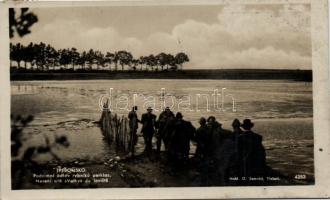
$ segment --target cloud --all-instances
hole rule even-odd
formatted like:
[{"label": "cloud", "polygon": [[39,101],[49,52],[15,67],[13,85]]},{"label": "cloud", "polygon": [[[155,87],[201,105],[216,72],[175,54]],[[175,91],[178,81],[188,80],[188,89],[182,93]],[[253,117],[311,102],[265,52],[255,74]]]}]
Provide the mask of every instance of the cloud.
[{"label": "cloud", "polygon": [[[152,36],[153,41],[162,41],[162,38],[167,38],[163,45],[167,46],[171,45],[177,49],[178,44],[174,44],[176,40],[181,40],[181,48],[190,55],[191,61],[188,67],[195,68],[199,68],[203,67],[210,68],[272,68],[311,69],[311,50],[310,19],[309,10],[304,6],[285,6],[280,10],[276,11],[270,10],[247,9],[243,6],[225,6],[223,10],[218,16],[218,23],[211,24],[190,20],[187,21],[174,27],[172,32],[166,35]],[[172,42],[167,41],[171,38]]]},{"label": "cloud", "polygon": [[[272,47],[267,47],[262,49],[251,48],[243,51],[238,52],[238,51],[231,53],[225,54],[221,56],[221,60],[217,61],[222,63],[222,67],[231,66],[231,68],[263,68],[288,69],[293,68],[298,68],[303,69],[310,67],[305,65],[312,62],[309,57],[305,57],[300,55],[296,52],[292,51],[290,52],[286,52],[282,50],[277,50]],[[218,64],[212,61],[205,65],[215,66]],[[211,57],[217,57],[217,55],[211,55]]]},{"label": "cloud", "polygon": [[53,45],[57,48],[68,48],[74,46],[80,50],[97,49],[105,52],[110,51],[112,52],[124,49],[130,51],[137,57],[142,55],[155,54],[162,52],[175,53],[182,51],[186,52],[190,58],[190,62],[185,65],[186,68],[270,68],[311,69],[311,44],[310,21],[310,7],[303,5],[283,5],[275,9],[271,6],[254,6],[230,5],[224,7],[217,17],[217,21],[211,24],[200,21],[189,19],[173,27],[172,31],[168,32],[155,32],[143,38],[131,37],[122,36],[115,27],[90,27],[78,20],[73,20],[57,19],[37,31],[33,30],[33,34],[26,36],[27,40],[35,41],[39,40]]}]

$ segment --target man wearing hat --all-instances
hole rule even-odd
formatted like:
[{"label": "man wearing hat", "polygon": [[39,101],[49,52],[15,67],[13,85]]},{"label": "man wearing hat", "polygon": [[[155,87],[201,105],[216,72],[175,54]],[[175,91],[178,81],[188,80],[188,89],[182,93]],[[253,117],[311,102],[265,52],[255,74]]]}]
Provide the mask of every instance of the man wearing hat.
[{"label": "man wearing hat", "polygon": [[207,120],[207,127],[210,135],[209,136],[208,147],[209,145],[207,152],[209,157],[216,157],[217,151],[221,148],[223,141],[231,135],[231,131],[227,130],[222,128],[222,124],[216,120],[217,119],[213,116],[210,116]]},{"label": "man wearing hat", "polygon": [[160,153],[161,145],[161,143],[163,140],[165,147],[166,152],[168,150],[169,134],[170,136],[169,132],[171,132],[171,125],[174,118],[174,114],[173,113],[170,109],[169,107],[166,107],[164,111],[160,113],[157,123],[158,124],[157,143],[157,152]]},{"label": "man wearing hat", "polygon": [[201,117],[199,121],[200,127],[197,129],[195,137],[195,140],[197,144],[197,146],[196,150],[195,155],[198,159],[202,159],[205,158],[206,154],[206,149],[208,145],[208,140],[209,134],[208,129],[206,123],[207,122],[205,118],[203,117]]},{"label": "man wearing hat", "polygon": [[133,157],[134,155],[135,146],[137,143],[137,136],[138,122],[140,122],[140,120],[138,119],[136,111],[138,110],[137,106],[133,106],[131,111],[129,112],[128,116],[129,120],[130,134],[130,150],[132,154]]},{"label": "man wearing hat", "polygon": [[179,111],[176,115],[175,119],[174,128],[170,141],[170,153],[173,159],[179,163],[176,164],[185,164],[188,160],[189,156],[190,144],[191,139],[194,137],[196,130],[191,123],[191,122],[183,120],[183,116]]},{"label": "man wearing hat", "polygon": [[241,169],[241,175],[244,176],[254,176],[263,175],[265,171],[266,167],[265,156],[266,158],[265,151],[265,150],[262,144],[262,136],[258,134],[253,132],[251,129],[253,128],[254,124],[255,123],[252,123],[250,119],[245,119],[242,125],[240,126],[244,129],[244,133],[239,136],[239,142],[238,140],[239,150],[239,157]]},{"label": "man wearing hat", "polygon": [[155,131],[155,127],[156,115],[155,116],[152,112],[153,109],[150,107],[147,108],[147,113],[142,114],[141,121],[141,122],[143,125],[141,132],[143,133],[144,140],[145,144],[145,153],[150,154],[152,150],[152,141],[153,135]]},{"label": "man wearing hat", "polygon": [[[230,137],[231,131],[222,128],[222,124],[214,117],[216,116],[210,116],[207,120],[207,129],[208,133],[206,151],[206,157],[203,161],[208,164],[204,166],[207,168],[203,171],[207,173],[202,176],[207,177],[207,184],[216,184],[223,183],[226,172],[222,167],[226,165],[223,163],[226,158],[228,149],[226,149],[226,139]],[[204,184],[206,183],[201,183]]]}]

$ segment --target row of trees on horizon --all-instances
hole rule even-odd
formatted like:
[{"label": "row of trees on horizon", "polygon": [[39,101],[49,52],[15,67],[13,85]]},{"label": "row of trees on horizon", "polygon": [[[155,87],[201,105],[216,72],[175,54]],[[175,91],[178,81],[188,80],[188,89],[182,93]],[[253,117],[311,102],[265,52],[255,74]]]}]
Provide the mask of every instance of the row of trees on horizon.
[{"label": "row of trees on horizon", "polygon": [[139,58],[135,58],[130,52],[123,50],[111,53],[111,52],[104,53],[100,51],[91,49],[87,51],[80,52],[75,48],[61,49],[57,50],[50,45],[42,42],[38,44],[32,43],[26,46],[19,43],[14,44],[10,43],[10,64],[13,68],[13,62],[17,62],[17,70],[28,70],[28,65],[31,70],[45,71],[56,70],[74,70],[91,71],[94,65],[97,70],[104,69],[117,71],[119,66],[121,66],[121,70],[143,70],[147,71],[170,70],[174,71],[181,69],[184,63],[189,62],[189,56],[183,52],[180,52],[175,55],[169,54],[162,52],[156,55],[151,54],[146,56],[140,56]]}]

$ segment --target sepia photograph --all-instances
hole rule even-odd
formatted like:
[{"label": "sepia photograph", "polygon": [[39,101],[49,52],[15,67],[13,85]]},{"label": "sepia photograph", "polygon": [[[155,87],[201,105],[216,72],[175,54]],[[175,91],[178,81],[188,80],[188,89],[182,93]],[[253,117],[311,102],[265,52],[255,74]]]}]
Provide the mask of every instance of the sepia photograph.
[{"label": "sepia photograph", "polygon": [[317,181],[315,173],[315,149],[324,149],[315,146],[314,93],[316,93],[313,54],[312,7],[310,2],[281,3],[189,4],[129,4],[50,6],[11,6],[7,8],[9,28],[8,33],[8,65],[10,81],[10,190],[120,188],[191,188],[258,186],[314,186]]},{"label": "sepia photograph", "polygon": [[11,118],[12,189],[122,187],[163,187],[261,185],[303,185],[314,184],[313,148],[313,117],[310,4],[277,4],[273,5],[195,6],[191,5],[46,8],[9,8],[10,36]]}]

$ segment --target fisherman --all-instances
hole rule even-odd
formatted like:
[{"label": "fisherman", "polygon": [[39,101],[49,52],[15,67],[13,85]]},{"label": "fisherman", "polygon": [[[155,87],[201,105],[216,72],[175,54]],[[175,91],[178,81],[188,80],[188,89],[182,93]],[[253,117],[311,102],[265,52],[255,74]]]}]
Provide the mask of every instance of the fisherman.
[{"label": "fisherman", "polygon": [[183,120],[183,115],[179,112],[178,112],[175,117],[174,130],[171,137],[170,142],[170,151],[173,158],[175,162],[178,162],[178,164],[184,164],[189,160],[190,141],[193,137],[195,133],[195,129],[190,122]]},{"label": "fisherman", "polygon": [[237,119],[235,118],[232,123],[233,132],[232,137],[232,138],[235,143],[235,152],[237,153],[236,155],[236,159],[238,159],[238,155],[239,143],[238,145],[239,137],[244,133],[243,130],[239,127],[241,127],[241,122]]},{"label": "fisherman", "polygon": [[164,111],[161,113],[160,114],[157,122],[158,126],[157,141],[157,153],[160,153],[161,145],[162,140],[163,142],[165,147],[165,151],[169,150],[168,149],[169,135],[170,130],[171,132],[171,125],[174,118],[174,114],[173,113],[170,109],[169,107],[166,107]]},{"label": "fisherman", "polygon": [[138,138],[137,136],[138,122],[142,122],[138,119],[136,111],[138,110],[138,108],[137,106],[133,106],[131,111],[130,111],[128,115],[130,131],[130,148],[132,156],[134,156],[135,150],[135,146],[137,143]]},{"label": "fisherman", "polygon": [[152,140],[155,130],[156,115],[155,115],[151,112],[154,110],[150,107],[147,108],[147,113],[142,114],[141,121],[141,122],[143,125],[141,132],[143,133],[144,140],[145,144],[145,150],[144,150],[149,156],[152,150]]},{"label": "fisherman", "polygon": [[234,139],[237,140],[236,138],[237,138],[242,134],[244,133],[240,127],[241,127],[241,122],[236,118],[235,118],[232,123],[233,133],[234,135]]},{"label": "fisherman", "polygon": [[195,155],[198,160],[204,159],[206,155],[207,149],[206,151],[208,144],[208,136],[209,136],[208,132],[208,128],[206,124],[206,119],[203,117],[201,117],[199,121],[200,127],[197,129],[195,137],[195,140],[197,144],[197,146],[196,150]]},{"label": "fisherman", "polygon": [[210,116],[207,121],[207,125],[209,133],[208,141],[207,156],[208,170],[207,168],[208,178],[208,184],[214,185],[223,184],[225,180],[226,173],[226,169],[228,168],[230,156],[231,152],[234,147],[232,140],[230,139],[231,131],[222,128],[222,124],[218,122],[214,116]]},{"label": "fisherman", "polygon": [[231,136],[232,136],[231,138],[233,141],[235,146],[234,147],[233,152],[233,156],[231,166],[231,170],[230,168],[231,173],[233,176],[237,176],[239,173],[240,168],[239,153],[239,137],[244,133],[240,127],[241,127],[241,123],[238,119],[234,119],[232,123],[233,132]]},{"label": "fisherman", "polygon": [[229,137],[231,134],[231,132],[222,128],[222,124],[218,122],[214,116],[210,116],[207,120],[207,125],[209,132],[210,136],[209,137],[209,144],[208,153],[212,155],[209,155],[212,157],[215,152],[221,145],[225,138]]},{"label": "fisherman", "polygon": [[239,159],[241,168],[241,172],[240,170],[242,176],[250,176],[263,175],[266,169],[265,150],[262,144],[262,136],[258,134],[253,132],[251,129],[253,128],[254,124],[255,123],[252,123],[250,119],[245,119],[242,124],[241,127],[245,130],[244,133],[239,136]]}]

